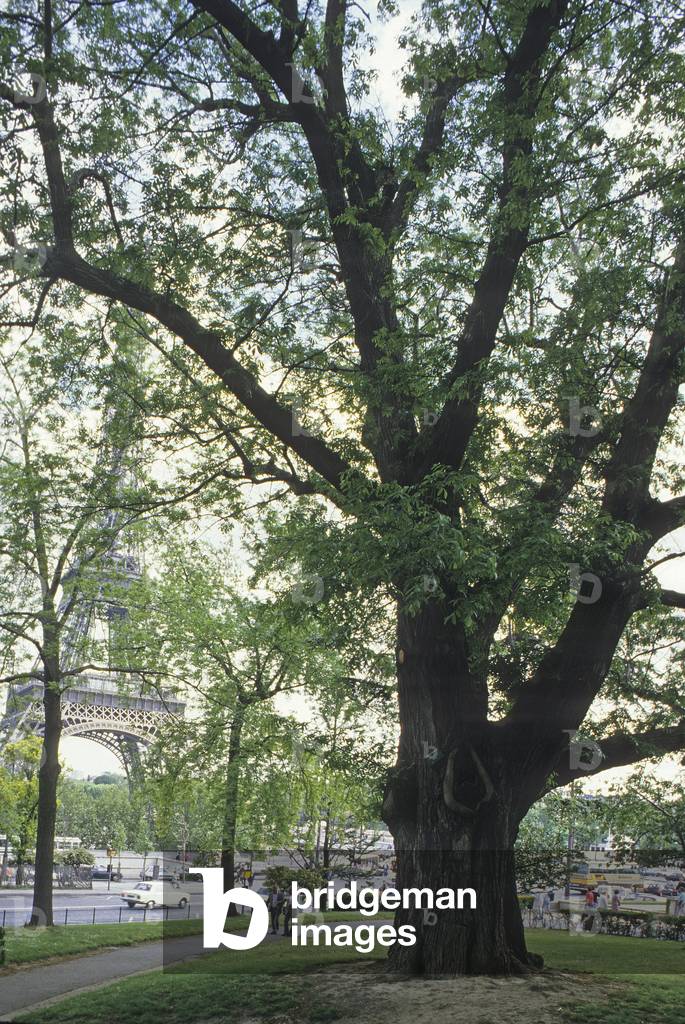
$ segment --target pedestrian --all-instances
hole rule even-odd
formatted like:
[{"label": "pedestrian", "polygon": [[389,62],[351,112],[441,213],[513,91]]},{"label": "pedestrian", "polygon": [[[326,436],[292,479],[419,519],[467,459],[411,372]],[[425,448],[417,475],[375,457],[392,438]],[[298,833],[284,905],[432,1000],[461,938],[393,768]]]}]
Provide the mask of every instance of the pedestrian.
[{"label": "pedestrian", "polygon": [[290,897],[286,896],[283,903],[284,926],[283,931],[283,935],[288,938],[292,933],[291,923],[292,919],[292,906]]},{"label": "pedestrian", "polygon": [[267,900],[267,907],[270,913],[271,921],[271,928],[272,934],[278,934],[279,920],[285,897],[283,891],[273,886],[270,894]]},{"label": "pedestrian", "polygon": [[674,916],[685,916],[685,888],[682,884],[677,887],[677,893],[674,911]]},{"label": "pedestrian", "polygon": [[597,909],[600,913],[604,913],[608,912],[609,906],[607,896],[605,891],[602,891],[598,898],[597,905]]},{"label": "pedestrian", "polygon": [[612,912],[619,912],[621,904],[620,894],[618,889],[616,889],[613,894],[611,902],[611,908]]},{"label": "pedestrian", "polygon": [[248,864],[245,871],[246,886],[251,888],[253,884],[254,876],[251,866]]},{"label": "pedestrian", "polygon": [[582,922],[581,926],[583,930],[590,931],[593,925],[596,912],[596,892],[590,887],[586,892],[585,898],[586,910],[582,917]]}]

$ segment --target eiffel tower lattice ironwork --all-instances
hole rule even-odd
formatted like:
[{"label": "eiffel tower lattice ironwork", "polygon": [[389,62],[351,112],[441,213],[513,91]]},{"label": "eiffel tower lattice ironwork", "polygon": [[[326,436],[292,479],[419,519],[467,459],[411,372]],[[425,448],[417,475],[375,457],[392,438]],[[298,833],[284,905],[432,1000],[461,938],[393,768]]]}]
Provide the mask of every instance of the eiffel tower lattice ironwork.
[{"label": "eiffel tower lattice ironwork", "polygon": [[[62,693],[62,737],[77,736],[93,740],[113,752],[130,778],[140,771],[142,750],[151,742],[171,715],[183,716],[186,703],[173,692],[160,690],[151,695],[128,681],[124,688],[121,684],[121,675],[99,671],[74,676]],[[24,734],[43,735],[42,684],[35,679],[11,686],[2,731],[9,742]],[[92,628],[93,622],[103,605],[101,594],[77,612],[65,641],[70,649],[75,649],[77,637]],[[117,558],[119,579],[135,580],[141,575],[136,557],[128,553]],[[111,623],[126,612],[122,607],[107,602],[105,618]]]},{"label": "eiffel tower lattice ironwork", "polygon": [[[158,688],[150,695],[134,675],[106,670],[74,674],[61,693],[62,737],[78,736],[94,741],[111,751],[120,762],[129,780],[141,770],[141,754],[172,716],[183,717],[186,702],[174,691]],[[76,668],[83,639],[100,623],[110,632],[127,613],[120,595],[115,600],[107,592],[107,585],[116,579],[118,596],[141,576],[141,559],[134,547],[117,533],[108,552],[88,569],[97,581],[90,598],[80,602],[74,610],[63,638],[63,664],[65,669]],[[28,734],[42,736],[44,727],[43,684],[38,678],[11,684],[3,717],[0,721],[0,740],[10,742]],[[103,531],[116,527],[117,511],[109,511],[102,522]],[[69,596],[64,596],[59,613],[64,611]],[[78,573],[80,567],[74,566],[68,576]],[[116,463],[112,470],[119,472]]]}]

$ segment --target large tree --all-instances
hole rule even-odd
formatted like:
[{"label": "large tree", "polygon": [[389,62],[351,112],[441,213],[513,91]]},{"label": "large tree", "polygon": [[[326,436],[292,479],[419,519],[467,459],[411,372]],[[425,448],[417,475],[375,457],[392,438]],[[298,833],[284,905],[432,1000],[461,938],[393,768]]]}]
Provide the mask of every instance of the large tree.
[{"label": "large tree", "polygon": [[[123,4],[57,2],[8,5],[0,45],[21,80],[2,87],[5,225],[16,281],[7,319],[30,324],[47,310],[66,312],[88,295],[99,313],[116,308],[169,359],[168,392],[185,404],[175,423],[223,466],[225,488],[241,479],[294,495],[302,525],[301,561],[320,559],[323,595],[343,603],[342,589],[360,603],[377,588],[396,608],[396,660],[401,737],[383,811],[395,837],[400,885],[475,886],[479,909],[425,924],[419,911],[397,913],[418,929],[417,945],[390,951],[396,968],[433,972],[510,972],[529,962],[515,894],[512,849],[520,821],[540,793],[575,776],[683,747],[682,684],[646,667],[634,678],[633,632],[682,633],[683,594],[661,590],[651,570],[650,551],[685,520],[676,410],[683,365],[685,294],[682,11],[677,3],[640,0],[628,5],[582,0],[428,1],[398,40],[407,60],[389,110],[375,99],[372,39],[358,4],[136,1]],[[597,697],[610,695],[619,710],[594,735],[603,755],[580,757],[576,733]],[[396,11],[379,4],[377,27]]]}]

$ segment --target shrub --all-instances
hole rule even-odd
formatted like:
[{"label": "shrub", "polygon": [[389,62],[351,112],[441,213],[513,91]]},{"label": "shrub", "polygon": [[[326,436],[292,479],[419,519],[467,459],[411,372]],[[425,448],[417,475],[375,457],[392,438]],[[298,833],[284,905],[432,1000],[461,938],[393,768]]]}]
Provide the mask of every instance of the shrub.
[{"label": "shrub", "polygon": [[294,880],[302,887],[311,890],[325,885],[325,880],[322,871],[312,868],[293,868],[278,865],[267,868],[265,872],[265,885],[270,888],[274,886],[288,890]]}]

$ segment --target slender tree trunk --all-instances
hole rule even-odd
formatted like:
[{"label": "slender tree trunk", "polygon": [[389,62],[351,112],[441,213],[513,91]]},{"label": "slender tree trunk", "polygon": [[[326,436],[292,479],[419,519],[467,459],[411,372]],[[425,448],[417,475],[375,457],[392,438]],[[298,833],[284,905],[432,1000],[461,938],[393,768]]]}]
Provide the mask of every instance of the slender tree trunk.
[{"label": "slender tree trunk", "polygon": [[46,678],[43,698],[45,725],[39,780],[35,875],[32,912],[29,926],[53,925],[53,903],[52,898],[56,815],[57,809],[57,792],[60,770],[58,752],[62,726],[61,715],[61,701],[56,672],[51,672],[46,665]]},{"label": "slender tree trunk", "polygon": [[390,968],[412,974],[435,975],[516,973],[530,969],[515,884],[513,845],[525,807],[509,750],[493,723],[488,723],[485,693],[469,670],[462,630],[445,622],[444,608],[429,606],[412,618],[400,615],[398,630],[398,678],[401,734],[397,765],[388,782],[383,814],[395,838],[398,888],[428,888],[435,894],[440,888],[476,890],[476,906],[465,893],[462,910],[449,910],[399,909],[395,924],[411,924],[417,932],[415,946],[394,946],[390,952]]},{"label": "slender tree trunk", "polygon": [[324,839],[322,849],[322,865],[324,870],[328,871],[330,867],[330,834],[331,812],[331,807],[329,803],[326,810]]},{"label": "slender tree trunk", "polygon": [[[221,862],[223,873],[225,891],[233,887],[235,882],[235,844],[237,821],[239,792],[241,736],[244,723],[244,708],[239,704],[230,729],[225,789],[225,805]],[[234,903],[230,903],[229,915],[236,915],[238,911]]]}]

